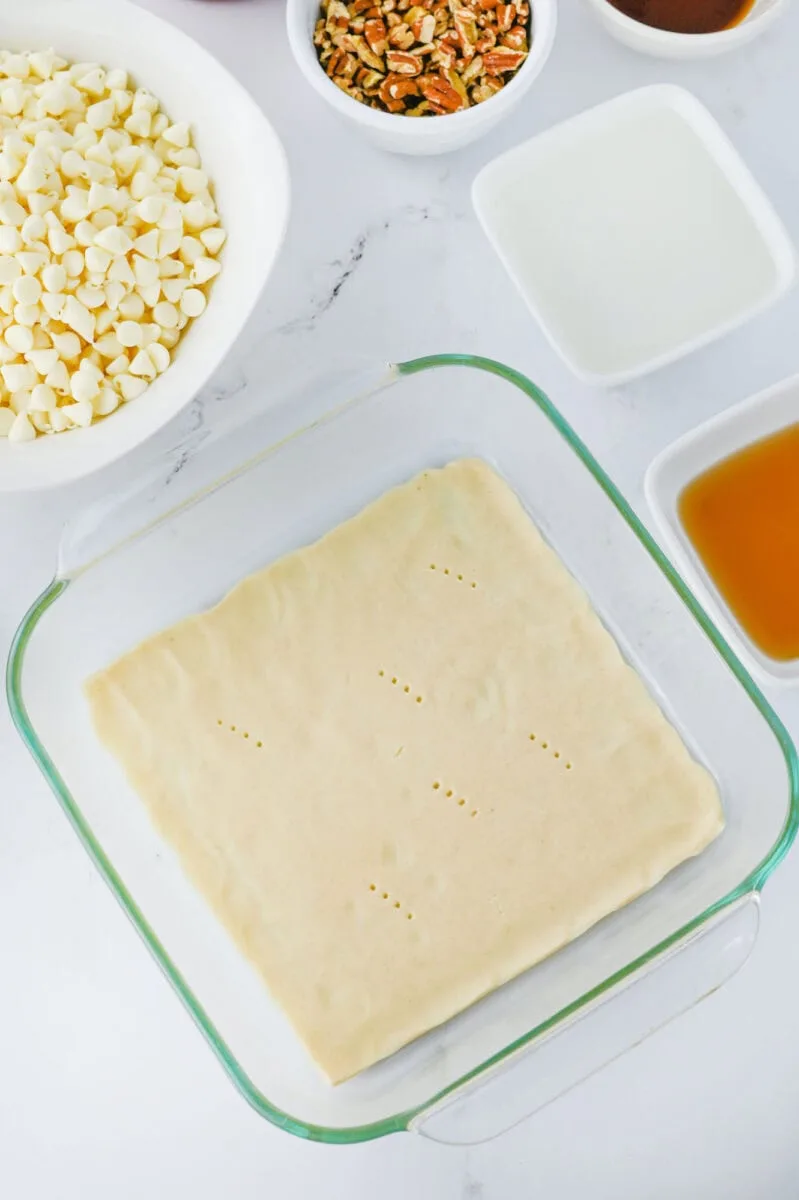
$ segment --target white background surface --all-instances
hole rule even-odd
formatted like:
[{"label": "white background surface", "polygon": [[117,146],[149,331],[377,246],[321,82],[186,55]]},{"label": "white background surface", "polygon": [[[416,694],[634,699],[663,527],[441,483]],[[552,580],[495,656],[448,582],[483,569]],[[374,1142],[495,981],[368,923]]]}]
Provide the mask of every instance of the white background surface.
[{"label": "white background surface", "polygon": [[[446,1149],[403,1134],[353,1149],[303,1143],[272,1128],[250,1111],[225,1077],[86,857],[2,710],[0,714],[0,1197],[102,1200],[331,1197],[349,1200],[514,1200],[518,1197],[607,1200],[799,1198],[799,1031],[796,1014],[799,991],[799,854],[790,856],[765,891],[760,937],[750,963],[721,992],[507,1137],[469,1151]],[[434,351],[467,350],[493,355],[529,373],[564,411],[639,509],[641,478],[654,452],[709,414],[799,369],[799,292],[735,336],[648,380],[606,394],[575,383],[548,348],[489,251],[471,215],[468,188],[477,169],[494,154],[565,116],[635,85],[668,80],[683,83],[707,103],[736,142],[799,242],[799,157],[796,152],[798,7],[769,35],[734,56],[689,66],[642,59],[608,40],[578,0],[562,0],[561,28],[551,63],[518,112],[485,142],[445,160],[401,160],[377,154],[340,126],[304,85],[287,53],[281,0],[147,0],[150,7],[182,26],[213,50],[256,95],[286,143],[294,182],[294,214],[284,253],[259,310],[225,368],[184,418],[123,466],[57,495],[0,502],[0,655],[23,613],[53,571],[59,529],[68,514],[139,470],[156,451],[183,465],[209,431],[276,400],[292,362],[324,364],[350,356],[397,358]],[[777,694],[776,707],[799,738],[799,705],[791,690]]]}]

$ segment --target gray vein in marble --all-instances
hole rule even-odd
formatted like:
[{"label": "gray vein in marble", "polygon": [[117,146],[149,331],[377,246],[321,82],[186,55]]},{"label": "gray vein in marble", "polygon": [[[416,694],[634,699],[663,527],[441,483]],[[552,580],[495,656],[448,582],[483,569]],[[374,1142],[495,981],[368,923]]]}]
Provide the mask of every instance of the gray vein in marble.
[{"label": "gray vein in marble", "polygon": [[[204,388],[190,405],[182,423],[181,437],[171,453],[173,460],[164,482],[165,487],[169,486],[187,464],[202,444],[212,436],[213,432],[206,424],[206,407],[230,400],[248,388],[248,378],[242,369],[238,368],[226,379],[222,377]],[[229,425],[235,425],[235,421],[231,421]]]},{"label": "gray vein in marble", "polygon": [[345,286],[356,272],[373,242],[387,233],[396,226],[434,219],[441,219],[442,214],[432,206],[419,206],[408,204],[391,212],[381,221],[370,224],[355,240],[346,255],[327,264],[329,269],[335,272],[332,282],[323,293],[312,297],[306,313],[292,319],[278,327],[277,333],[292,334],[301,330],[311,332],[321,317],[331,309]]}]

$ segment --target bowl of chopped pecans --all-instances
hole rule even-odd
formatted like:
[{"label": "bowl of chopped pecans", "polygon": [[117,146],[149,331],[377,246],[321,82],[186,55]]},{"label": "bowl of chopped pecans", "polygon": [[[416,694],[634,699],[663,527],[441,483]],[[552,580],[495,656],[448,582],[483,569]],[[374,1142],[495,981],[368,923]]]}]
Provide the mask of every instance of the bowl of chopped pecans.
[{"label": "bowl of chopped pecans", "polygon": [[515,108],[544,67],[553,46],[557,20],[557,0],[406,0],[287,0],[288,35],[296,61],[309,83],[326,102],[382,149],[409,154],[436,154],[452,151],[479,138]]}]

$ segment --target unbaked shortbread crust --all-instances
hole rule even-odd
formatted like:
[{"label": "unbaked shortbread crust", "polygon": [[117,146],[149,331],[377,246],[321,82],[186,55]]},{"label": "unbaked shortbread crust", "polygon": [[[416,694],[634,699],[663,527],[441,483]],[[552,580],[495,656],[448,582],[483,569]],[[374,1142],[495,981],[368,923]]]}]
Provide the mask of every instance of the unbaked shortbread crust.
[{"label": "unbaked shortbread crust", "polygon": [[175,847],[185,870],[263,978],[318,1064],[332,1082],[342,1081],[395,1051],[549,955],[649,888],[720,834],[724,819],[714,780],[690,755],[591,608],[582,590],[539,534],[508,485],[476,459],[429,471],[387,494],[322,539],[244,580],[214,609],[183,621],[147,641],[86,683],[93,719],[103,744],[117,757],[162,834]]}]

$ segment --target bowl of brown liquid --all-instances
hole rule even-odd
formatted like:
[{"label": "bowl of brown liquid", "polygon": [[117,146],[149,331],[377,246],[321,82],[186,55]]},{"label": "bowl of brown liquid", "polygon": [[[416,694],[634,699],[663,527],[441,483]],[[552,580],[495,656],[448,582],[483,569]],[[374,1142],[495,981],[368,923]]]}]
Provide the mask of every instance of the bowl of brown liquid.
[{"label": "bowl of brown liquid", "polygon": [[737,48],[767,30],[787,7],[789,0],[586,0],[610,35],[633,49],[659,57],[684,59],[706,57]]}]

